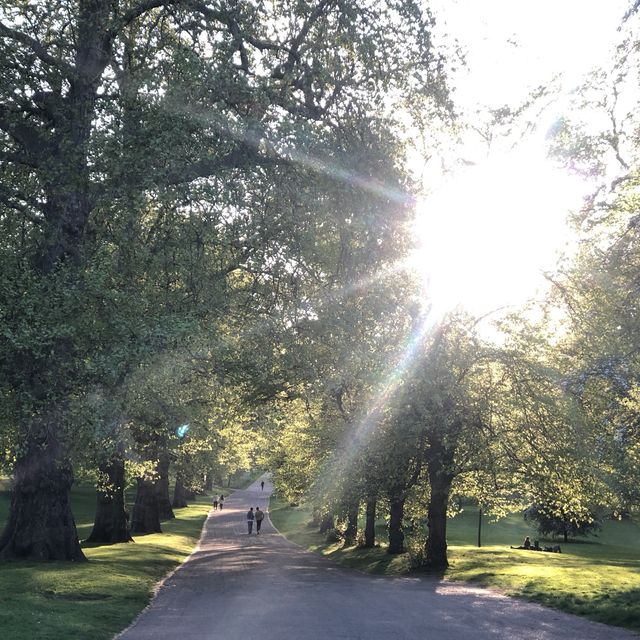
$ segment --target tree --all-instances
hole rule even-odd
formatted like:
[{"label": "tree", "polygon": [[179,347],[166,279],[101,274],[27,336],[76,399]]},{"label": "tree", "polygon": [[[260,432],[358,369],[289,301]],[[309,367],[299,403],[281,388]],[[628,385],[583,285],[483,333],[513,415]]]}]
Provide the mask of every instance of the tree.
[{"label": "tree", "polygon": [[[525,520],[530,520],[535,522],[540,535],[562,535],[564,542],[568,542],[569,537],[585,536],[601,528],[601,522],[596,515],[583,508],[572,511],[572,501],[565,498],[559,505],[547,504],[534,504],[525,510],[524,514]],[[559,511],[561,515],[555,515]]]},{"label": "tree", "polygon": [[637,453],[639,449],[637,399],[638,377],[638,341],[637,284],[639,271],[637,222],[639,150],[636,133],[638,127],[636,86],[638,80],[637,15],[634,8],[626,17],[615,57],[610,68],[597,70],[577,92],[571,118],[564,119],[555,134],[551,151],[575,171],[589,177],[592,191],[575,220],[581,246],[575,255],[565,261],[549,279],[553,286],[553,303],[563,311],[565,319],[564,337],[557,346],[563,355],[567,372],[566,387],[579,401],[595,437],[594,449],[598,454],[601,480],[608,490],[606,501],[610,511],[620,516],[638,508]]},{"label": "tree", "polygon": [[[4,415],[19,426],[11,438],[15,461],[11,515],[0,545],[0,557],[22,557],[82,559],[68,502],[72,477],[68,453],[76,429],[65,413],[71,399],[97,383],[86,365],[99,360],[93,328],[103,305],[90,284],[96,255],[106,248],[93,233],[99,221],[106,223],[120,197],[127,206],[120,209],[136,215],[119,228],[125,238],[136,239],[134,231],[153,234],[166,218],[167,209],[146,204],[158,196],[187,196],[186,186],[201,180],[206,201],[222,191],[230,203],[257,176],[274,185],[283,166],[294,172],[299,164],[317,174],[333,172],[343,180],[359,178],[335,167],[332,148],[314,149],[311,143],[329,128],[350,128],[344,117],[356,106],[376,105],[389,89],[402,98],[411,93],[445,104],[447,100],[441,65],[430,38],[431,17],[410,0],[383,4],[320,0],[316,4],[285,2],[267,9],[260,3],[223,2],[213,7],[192,0],[131,2],[119,6],[105,0],[85,0],[63,7],[49,0],[37,5],[2,5],[3,20],[0,24],[0,124],[3,166],[0,218],[8,233],[2,247],[2,271],[6,285],[0,305],[6,329],[2,341]],[[129,83],[134,69],[149,69],[145,83]],[[127,155],[125,164],[117,142],[126,128]],[[162,243],[153,248],[155,255],[170,257],[170,247]],[[108,330],[97,343],[112,354]],[[32,527],[37,520],[55,523],[48,529]],[[129,207],[136,196],[143,198],[142,206]],[[229,204],[227,220],[233,220],[234,204]],[[240,266],[246,254],[243,245],[238,252]],[[181,216],[182,209],[171,207],[172,216]],[[167,291],[177,282],[166,279]]]}]

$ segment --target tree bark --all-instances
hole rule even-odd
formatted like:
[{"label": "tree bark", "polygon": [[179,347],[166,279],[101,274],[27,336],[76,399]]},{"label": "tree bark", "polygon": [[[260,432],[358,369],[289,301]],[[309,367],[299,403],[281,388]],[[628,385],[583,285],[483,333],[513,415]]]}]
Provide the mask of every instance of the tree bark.
[{"label": "tree bark", "polygon": [[155,482],[144,478],[138,478],[136,499],[133,510],[131,529],[132,534],[161,533],[160,515],[158,489]]},{"label": "tree bark", "polygon": [[448,568],[446,533],[447,517],[447,510],[452,477],[445,469],[439,456],[434,456],[429,462],[429,477],[431,490],[428,511],[428,536],[426,544],[426,559],[425,564],[429,569],[440,570]]},{"label": "tree bark", "polygon": [[178,471],[176,478],[175,486],[174,490],[173,507],[176,508],[183,508],[187,506],[187,491],[184,485],[182,472]]},{"label": "tree bark", "polygon": [[158,492],[158,501],[160,517],[161,521],[167,520],[176,518],[172,509],[169,488],[169,478],[170,456],[167,451],[162,451],[159,456],[158,461],[157,468],[159,476],[156,485]]},{"label": "tree bark", "polygon": [[86,561],[85,557],[80,547],[75,524],[70,506],[69,493],[73,480],[73,472],[56,437],[57,417],[47,420],[37,418],[33,421],[21,455],[15,465],[12,495],[8,522],[0,539],[0,559],[61,560]]},{"label": "tree bark", "polygon": [[364,547],[371,548],[375,546],[375,523],[376,517],[377,501],[375,497],[368,497],[366,504],[365,529],[364,530]]},{"label": "tree bark", "polygon": [[482,508],[483,507],[479,506],[478,519],[477,543],[478,548],[482,547],[481,546],[481,537],[482,519],[483,511],[482,513]]},{"label": "tree bark", "polygon": [[389,544],[387,551],[390,554],[399,554],[405,552],[404,541],[404,536],[402,524],[404,513],[404,497],[396,496],[389,496],[390,504],[390,517],[388,534]]},{"label": "tree bark", "polygon": [[110,544],[132,541],[129,530],[129,523],[125,505],[124,487],[125,483],[125,467],[123,458],[116,456],[107,463],[100,466],[100,471],[108,477],[108,484],[103,488],[98,488],[96,510],[93,529],[86,542]]},{"label": "tree bark", "polygon": [[203,486],[203,491],[208,492],[212,491],[213,487],[213,476],[212,472],[208,471],[205,476]]}]

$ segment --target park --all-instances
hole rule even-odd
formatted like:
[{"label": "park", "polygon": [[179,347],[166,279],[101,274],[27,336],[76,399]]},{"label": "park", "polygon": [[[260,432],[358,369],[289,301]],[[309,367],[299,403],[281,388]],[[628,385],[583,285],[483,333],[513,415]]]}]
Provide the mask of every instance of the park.
[{"label": "park", "polygon": [[524,640],[638,638],[640,624],[640,1],[507,3],[492,0],[0,0],[0,639],[15,640],[311,639]]}]

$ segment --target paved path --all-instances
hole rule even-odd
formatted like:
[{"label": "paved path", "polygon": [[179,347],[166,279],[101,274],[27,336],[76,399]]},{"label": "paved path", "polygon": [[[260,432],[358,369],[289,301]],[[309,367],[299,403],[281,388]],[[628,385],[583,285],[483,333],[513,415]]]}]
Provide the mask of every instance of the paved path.
[{"label": "paved path", "polygon": [[281,537],[266,518],[260,536],[247,535],[245,514],[250,506],[266,509],[271,488],[268,480],[262,493],[258,481],[246,490],[236,492],[226,501],[224,510],[209,514],[199,549],[162,587],[152,603],[136,622],[118,638],[124,640],[465,640],[640,640],[637,635],[481,589],[432,579],[376,577],[344,569],[317,555],[305,551]]}]

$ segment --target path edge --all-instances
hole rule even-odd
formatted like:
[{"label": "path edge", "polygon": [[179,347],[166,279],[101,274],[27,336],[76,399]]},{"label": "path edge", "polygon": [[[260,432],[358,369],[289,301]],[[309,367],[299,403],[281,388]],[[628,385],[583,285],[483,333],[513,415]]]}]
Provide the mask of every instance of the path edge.
[{"label": "path edge", "polygon": [[147,604],[136,616],[128,626],[115,634],[111,640],[117,640],[130,630],[136,626],[142,616],[150,609],[157,597],[159,592],[166,582],[170,579],[188,563],[196,553],[200,551],[202,541],[208,530],[209,523],[213,510],[211,506],[202,527],[199,538],[195,546],[189,555],[173,569],[169,572],[154,585],[152,591],[152,596]]}]

